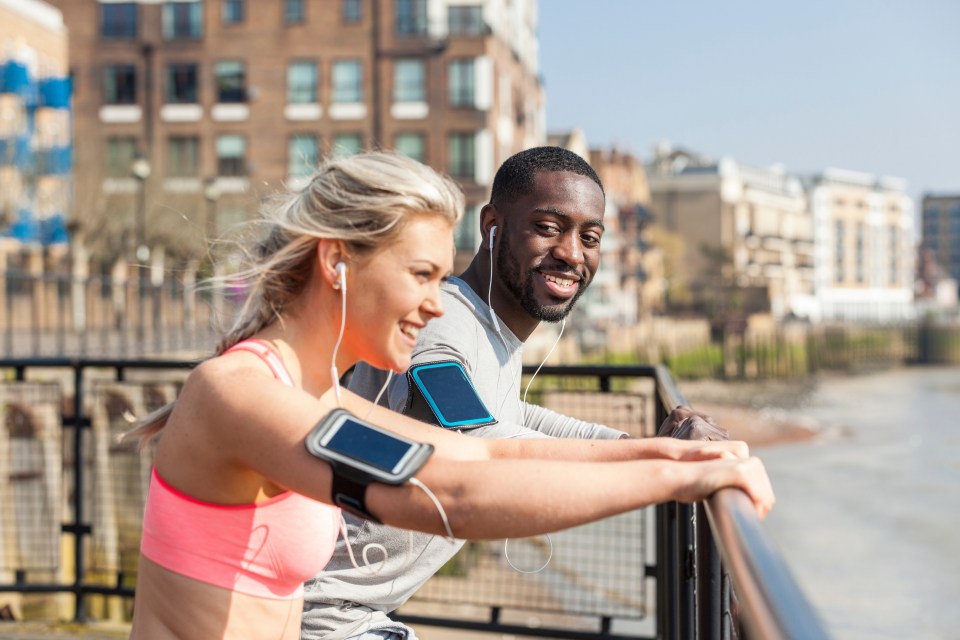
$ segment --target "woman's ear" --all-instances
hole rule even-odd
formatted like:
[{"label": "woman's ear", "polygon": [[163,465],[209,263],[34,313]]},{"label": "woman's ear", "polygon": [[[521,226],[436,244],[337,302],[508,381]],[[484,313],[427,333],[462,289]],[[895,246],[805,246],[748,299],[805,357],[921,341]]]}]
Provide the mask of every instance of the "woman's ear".
[{"label": "woman's ear", "polygon": [[341,240],[323,238],[318,241],[317,248],[317,255],[319,275],[329,286],[335,289],[339,289],[345,276],[348,258],[345,246]]}]

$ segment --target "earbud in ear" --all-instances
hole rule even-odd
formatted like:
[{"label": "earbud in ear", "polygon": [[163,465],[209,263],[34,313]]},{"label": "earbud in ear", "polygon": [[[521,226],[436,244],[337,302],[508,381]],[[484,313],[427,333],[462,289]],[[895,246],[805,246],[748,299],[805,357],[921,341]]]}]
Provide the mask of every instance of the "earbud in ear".
[{"label": "earbud in ear", "polygon": [[494,239],[497,226],[493,225],[490,230],[489,241],[489,249],[493,251],[494,243]]},{"label": "earbud in ear", "polygon": [[344,281],[347,267],[346,263],[340,260],[335,266],[338,276],[337,280],[333,283],[333,288],[337,290],[341,289]]}]

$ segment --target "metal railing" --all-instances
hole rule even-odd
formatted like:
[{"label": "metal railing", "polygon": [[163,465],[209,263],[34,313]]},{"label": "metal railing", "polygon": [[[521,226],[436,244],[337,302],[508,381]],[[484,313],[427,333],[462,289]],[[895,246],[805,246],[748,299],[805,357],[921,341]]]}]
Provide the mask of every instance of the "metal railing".
[{"label": "metal railing", "polygon": [[[601,584],[605,596],[620,589],[612,604],[591,599],[577,602],[563,593],[552,592],[549,605],[525,595],[522,603],[485,595],[474,600],[488,614],[467,618],[457,608],[419,613],[406,606],[395,616],[407,622],[538,637],[626,639],[649,638],[826,638],[827,632],[763,530],[744,493],[726,489],[700,505],[664,504],[630,520],[630,534],[614,533],[614,537],[575,539],[570,548],[604,548],[616,544],[636,545],[615,559],[618,566],[634,560],[624,585]],[[11,543],[0,536],[0,593],[39,594],[73,594],[73,618],[83,621],[103,616],[102,600],[117,597],[128,603],[134,592],[137,539],[129,533],[110,536],[114,560],[100,564],[95,541],[105,537],[103,529],[125,519],[118,513],[104,515],[106,507],[90,499],[91,485],[102,491],[112,460],[95,460],[97,455],[115,455],[104,442],[103,410],[95,416],[89,397],[95,380],[108,385],[152,385],[154,380],[181,378],[195,361],[69,358],[0,359],[0,373],[6,372],[1,389],[35,381],[56,379],[61,386],[58,409],[63,408],[56,442],[66,443],[62,455],[64,508],[59,527],[68,556],[35,576],[32,567],[9,562]],[[556,366],[541,369],[534,392],[538,402],[570,414],[624,428],[625,421],[644,425],[635,435],[651,435],[675,405],[686,404],[668,370],[662,367]],[[489,587],[491,592],[505,591],[500,583],[482,584],[483,576],[500,575],[487,554],[467,547],[464,574],[456,590],[439,594],[437,603],[462,604],[461,594]],[[581,619],[596,618],[590,627],[549,623],[534,627],[507,617],[508,609],[525,609],[550,618],[553,613],[575,614]],[[22,440],[25,428],[7,415],[14,403],[0,401],[0,473],[10,468],[3,456],[12,457],[15,448],[3,447],[15,438],[2,430],[15,428]],[[104,397],[115,415],[127,410],[112,388]],[[649,623],[646,631],[622,630],[621,618]],[[0,478],[0,511],[10,513],[3,489],[12,479]],[[142,461],[127,458],[120,462],[142,477]],[[145,391],[135,404],[138,410],[150,410],[150,402]],[[646,548],[648,527],[656,543]],[[12,524],[0,525],[0,534],[8,534]],[[596,581],[608,579],[610,571],[600,573]],[[31,477],[35,480],[44,474],[36,470]],[[421,591],[435,592],[430,583]],[[617,400],[624,410],[613,411]],[[586,536],[600,535],[586,529]]]}]

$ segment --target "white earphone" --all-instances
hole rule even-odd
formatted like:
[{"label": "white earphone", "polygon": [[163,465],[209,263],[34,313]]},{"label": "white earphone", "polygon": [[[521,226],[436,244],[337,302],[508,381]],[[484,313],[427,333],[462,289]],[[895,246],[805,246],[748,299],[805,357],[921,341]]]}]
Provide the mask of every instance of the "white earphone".
[{"label": "white earphone", "polygon": [[[493,260],[491,254],[490,267],[490,276],[488,284],[488,296],[487,301],[491,320],[498,334],[501,332],[495,311],[492,306],[491,297],[493,273]],[[489,243],[489,249],[492,255],[494,247],[494,239],[497,226],[495,225],[490,228]]]},{"label": "white earphone", "polygon": [[331,372],[332,383],[337,401],[338,406],[342,407],[342,402],[339,381],[339,375],[336,364],[336,357],[344,334],[346,323],[346,292],[347,287],[345,278],[347,266],[345,262],[341,261],[334,265],[339,277],[333,284],[333,289],[341,291],[341,320],[339,334],[333,349],[331,360]]}]

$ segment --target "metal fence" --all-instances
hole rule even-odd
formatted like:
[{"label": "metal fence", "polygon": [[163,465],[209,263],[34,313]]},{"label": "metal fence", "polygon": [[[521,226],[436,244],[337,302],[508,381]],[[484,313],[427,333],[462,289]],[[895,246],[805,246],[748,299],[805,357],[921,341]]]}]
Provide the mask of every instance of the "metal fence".
[{"label": "metal fence", "polygon": [[[704,506],[667,504],[542,537],[504,542],[471,543],[395,615],[408,622],[554,638],[664,638],[799,637],[792,630],[804,629],[804,637],[825,637],[816,617],[765,538],[752,513],[735,502],[744,495],[734,490],[732,497],[719,494],[709,502],[710,529]],[[0,589],[26,619],[128,619],[136,580],[140,527],[152,457],[116,445],[115,435],[129,427],[130,416],[142,415],[174,398],[193,361],[48,358],[0,360],[5,379],[0,388]],[[544,367],[531,394],[544,406],[621,428],[639,437],[651,436],[670,408],[684,401],[663,367]],[[729,578],[722,569],[719,552],[734,571]],[[798,617],[810,622],[794,628]]]}]

